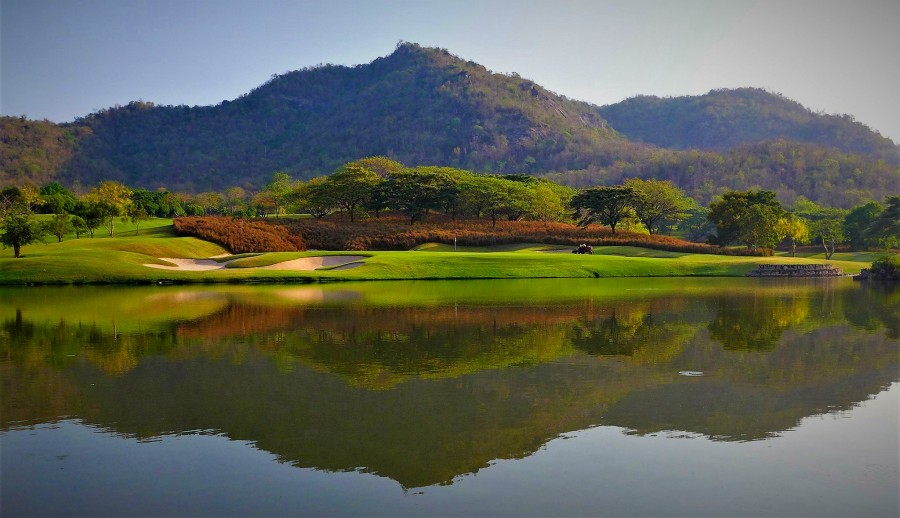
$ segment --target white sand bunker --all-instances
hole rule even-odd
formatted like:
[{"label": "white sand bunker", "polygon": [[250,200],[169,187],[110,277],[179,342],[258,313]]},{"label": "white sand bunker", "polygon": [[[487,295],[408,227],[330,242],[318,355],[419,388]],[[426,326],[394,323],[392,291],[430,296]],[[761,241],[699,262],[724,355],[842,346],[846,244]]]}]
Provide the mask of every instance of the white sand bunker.
[{"label": "white sand bunker", "polygon": [[161,260],[175,264],[174,266],[157,264],[144,264],[144,266],[161,269],[170,270],[201,271],[214,270],[224,268],[226,263],[221,263],[211,259],[195,259],[173,258],[160,258]]},{"label": "white sand bunker", "polygon": [[[302,258],[281,262],[266,266],[245,268],[250,269],[285,270],[296,271],[309,271],[325,267],[339,266],[335,269],[347,269],[362,265],[363,256],[345,256],[319,256]],[[167,270],[192,271],[201,271],[216,270],[226,268],[231,261],[220,262],[210,259],[159,258],[174,265],[148,264],[143,265],[148,267]]]},{"label": "white sand bunker", "polygon": [[306,257],[282,262],[262,267],[259,269],[282,270],[309,271],[324,267],[328,267],[337,266],[342,269],[352,263],[358,266],[362,264],[357,262],[366,258],[363,256],[318,256],[314,257]]}]

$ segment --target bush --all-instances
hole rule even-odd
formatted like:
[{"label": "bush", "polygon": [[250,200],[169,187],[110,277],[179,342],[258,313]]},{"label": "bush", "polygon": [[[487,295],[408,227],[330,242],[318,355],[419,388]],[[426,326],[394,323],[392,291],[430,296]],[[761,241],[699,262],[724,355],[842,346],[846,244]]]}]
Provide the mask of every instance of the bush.
[{"label": "bush", "polygon": [[250,221],[219,216],[209,217],[184,217],[176,218],[173,223],[177,234],[182,236],[187,235],[213,242],[225,247],[233,253],[267,252],[274,251],[302,251],[307,249],[306,243],[299,235],[293,234],[285,227],[271,224],[260,220]]},{"label": "bush", "polygon": [[900,256],[894,255],[890,255],[878,259],[873,262],[870,269],[870,272],[873,277],[883,280],[900,280]]}]

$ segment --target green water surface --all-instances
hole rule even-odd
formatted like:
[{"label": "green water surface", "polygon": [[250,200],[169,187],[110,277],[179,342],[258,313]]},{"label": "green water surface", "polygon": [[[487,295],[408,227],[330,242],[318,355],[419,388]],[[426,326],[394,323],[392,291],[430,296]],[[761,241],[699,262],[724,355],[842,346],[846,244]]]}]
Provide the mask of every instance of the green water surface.
[{"label": "green water surface", "polygon": [[23,288],[0,290],[1,446],[3,515],[389,514],[842,515],[897,515],[897,411],[900,292],[839,279],[786,281],[759,279],[599,279],[369,283],[279,287],[228,286]]}]

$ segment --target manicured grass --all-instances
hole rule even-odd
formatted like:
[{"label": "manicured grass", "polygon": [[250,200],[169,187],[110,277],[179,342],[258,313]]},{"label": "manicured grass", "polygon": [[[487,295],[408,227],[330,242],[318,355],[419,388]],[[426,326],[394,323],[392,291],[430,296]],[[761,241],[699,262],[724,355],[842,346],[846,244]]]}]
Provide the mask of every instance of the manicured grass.
[{"label": "manicured grass", "polygon": [[[797,258],[820,260],[824,262],[836,261],[865,262],[870,263],[876,259],[885,255],[887,252],[878,252],[867,251],[863,252],[838,252],[834,254],[830,260],[826,260],[824,252],[818,253],[797,253]],[[791,257],[790,253],[786,252],[780,252],[775,255],[781,257]]]},{"label": "manicured grass", "polygon": [[[743,276],[760,264],[798,264],[814,262],[829,263],[849,273],[856,273],[879,255],[870,253],[837,254],[829,262],[817,256],[795,258],[780,256],[767,258],[669,252],[635,247],[596,247],[594,255],[572,255],[567,247],[562,247],[563,252],[547,252],[561,247],[539,244],[506,245],[495,247],[466,248],[443,245],[423,245],[419,251],[395,252],[285,252],[241,255],[225,257],[221,261],[236,259],[224,269],[199,272],[152,269],[143,265],[149,263],[165,264],[159,257],[206,258],[228,253],[221,246],[193,238],[175,236],[169,220],[158,219],[142,223],[141,235],[135,237],[133,227],[120,224],[116,238],[102,237],[98,231],[95,238],[68,239],[61,243],[51,242],[23,247],[21,259],[13,259],[11,250],[0,251],[0,284],[166,283],[171,282],[229,283],[238,282],[308,282],[341,280],[572,278],[699,276]],[[257,270],[253,268],[301,257],[336,255],[367,255],[361,267],[344,270],[327,269],[302,272],[271,270]]]},{"label": "manicured grass", "polygon": [[[707,254],[681,254],[677,257],[667,257],[668,252],[633,250],[635,254],[645,253],[651,256],[633,255],[579,255],[567,253],[475,252],[373,252],[363,267],[333,273],[349,279],[390,279],[413,278],[444,279],[485,278],[615,277],[714,276],[744,276],[760,264],[802,264],[816,261],[801,258],[716,256]],[[866,263],[843,261],[828,261],[848,273],[857,273]]]},{"label": "manicured grass", "polygon": [[[129,221],[122,221],[121,218],[116,218],[114,228],[114,237],[134,237],[139,236],[143,237],[155,235],[166,235],[170,237],[176,237],[172,225],[172,219],[166,218],[152,218],[146,221],[141,222],[138,228]],[[95,238],[105,237],[109,237],[107,229],[102,225],[93,231]],[[38,214],[34,216],[37,220],[49,221],[53,215],[46,214]],[[64,240],[76,239],[76,235],[73,231],[64,236]],[[45,239],[48,242],[57,242],[57,237],[48,235]],[[82,234],[81,238],[88,237]]]},{"label": "manicured grass", "polygon": [[523,252],[546,251],[571,251],[572,247],[561,245],[551,245],[540,243],[505,244],[499,245],[475,247],[477,246],[456,246],[440,243],[426,243],[411,249],[414,251],[439,252],[475,252],[479,253],[500,252]]}]

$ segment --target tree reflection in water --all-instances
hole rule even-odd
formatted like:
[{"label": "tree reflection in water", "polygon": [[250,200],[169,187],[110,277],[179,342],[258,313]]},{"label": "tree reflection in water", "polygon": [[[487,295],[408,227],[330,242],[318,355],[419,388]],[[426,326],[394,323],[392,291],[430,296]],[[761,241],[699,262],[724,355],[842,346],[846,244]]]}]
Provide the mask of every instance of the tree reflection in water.
[{"label": "tree reflection in water", "polygon": [[[676,429],[722,440],[761,439],[794,427],[804,417],[854,406],[897,380],[898,293],[845,283],[784,285],[735,282],[704,291],[689,283],[659,294],[616,290],[599,297],[586,289],[564,298],[498,296],[527,303],[501,303],[481,293],[506,289],[499,284],[481,283],[469,287],[479,293],[432,294],[425,304],[419,290],[397,283],[377,289],[414,293],[382,303],[369,301],[373,294],[342,287],[327,291],[229,289],[115,292],[114,298],[125,310],[110,321],[108,290],[43,292],[33,303],[24,292],[3,293],[0,308],[9,311],[0,335],[3,429],[70,417],[137,438],[209,429],[237,440],[248,440],[295,465],[337,471],[363,469],[391,477],[407,488],[449,482],[459,475],[477,471],[493,459],[524,457],[558,435],[599,424],[620,426],[641,434]],[[44,296],[72,302],[71,314],[61,302],[56,312],[42,302]],[[704,377],[690,379],[677,376],[683,370],[703,371]]]}]

